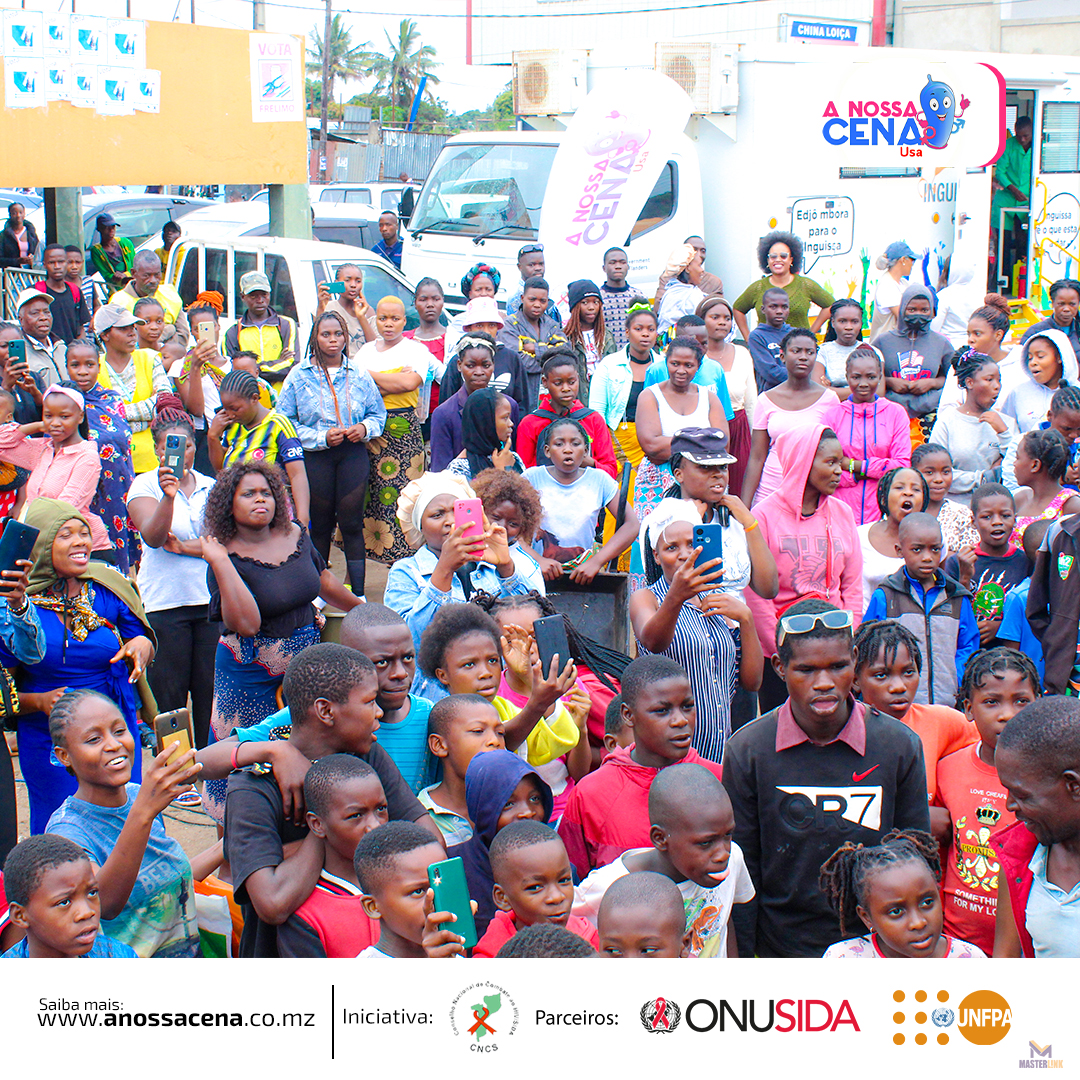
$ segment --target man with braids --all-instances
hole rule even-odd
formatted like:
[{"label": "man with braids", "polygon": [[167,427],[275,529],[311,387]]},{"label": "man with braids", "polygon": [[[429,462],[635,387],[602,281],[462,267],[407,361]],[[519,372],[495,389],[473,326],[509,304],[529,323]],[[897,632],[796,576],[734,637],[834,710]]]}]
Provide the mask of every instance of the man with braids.
[{"label": "man with braids", "polygon": [[847,841],[822,865],[820,886],[839,918],[841,934],[857,933],[860,921],[871,933],[867,936],[838,941],[827,949],[823,958],[985,958],[986,954],[976,946],[945,934],[938,882],[941,870],[937,844],[930,834],[916,830],[893,830],[884,836],[880,845],[869,847]]},{"label": "man with braids", "polygon": [[996,902],[1001,867],[988,842],[1016,820],[995,768],[995,753],[999,734],[1007,722],[1022,709],[1040,697],[1041,685],[1031,658],[1010,648],[989,648],[976,653],[968,663],[958,697],[967,717],[974,722],[980,741],[940,760],[937,772],[938,788],[932,813],[945,811],[949,826],[945,844],[946,868],[943,886],[946,931],[975,944],[989,954],[994,944]]},{"label": "man with braids", "polygon": [[786,685],[788,700],[779,708],[734,732],[726,747],[722,780],[730,795],[735,817],[735,840],[742,849],[758,898],[736,908],[734,919],[741,954],[763,956],[819,956],[840,936],[837,918],[815,886],[822,862],[845,842],[877,844],[891,828],[929,829],[923,752],[916,735],[901,722],[856,702],[851,695],[855,664],[850,613],[812,596],[790,606],[777,622],[774,668]]},{"label": "man with braids", "polygon": [[140,251],[135,254],[131,281],[110,295],[109,302],[131,310],[140,298],[153,298],[163,307],[166,324],[174,325],[177,333],[186,346],[190,337],[189,321],[183,309],[183,302],[175,287],[162,281],[163,265],[157,254],[152,251]]},{"label": "man with braids", "polygon": [[1009,794],[1009,802],[1018,822],[992,839],[990,844],[1001,857],[994,957],[1080,957],[1080,921],[1077,917],[1077,884],[1080,879],[1080,701],[1050,695],[1028,705],[1007,722],[998,739],[995,760],[998,775]]}]

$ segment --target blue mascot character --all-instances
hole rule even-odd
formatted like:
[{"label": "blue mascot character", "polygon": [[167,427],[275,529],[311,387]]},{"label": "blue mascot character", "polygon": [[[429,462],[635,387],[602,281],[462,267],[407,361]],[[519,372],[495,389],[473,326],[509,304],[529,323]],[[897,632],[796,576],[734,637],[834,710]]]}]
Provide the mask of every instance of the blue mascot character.
[{"label": "blue mascot character", "polygon": [[[964,126],[964,122],[957,114],[957,104],[953,90],[948,84],[934,79],[928,75],[926,85],[920,93],[920,101],[925,119],[925,128],[921,144],[934,148],[941,149],[946,147],[952,134]],[[970,102],[963,99],[960,109],[960,117]]]}]

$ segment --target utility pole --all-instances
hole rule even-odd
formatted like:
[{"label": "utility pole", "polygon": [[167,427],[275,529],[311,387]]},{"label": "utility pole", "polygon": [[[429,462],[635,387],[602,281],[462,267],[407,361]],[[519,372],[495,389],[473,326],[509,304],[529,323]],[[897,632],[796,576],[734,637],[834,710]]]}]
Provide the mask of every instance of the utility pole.
[{"label": "utility pole", "polygon": [[322,43],[322,80],[320,126],[320,156],[319,169],[320,183],[326,184],[327,180],[327,151],[328,105],[330,74],[330,56],[332,25],[331,0],[326,0],[324,28],[324,33]]},{"label": "utility pole", "polygon": [[266,15],[265,0],[253,0],[253,31],[265,31],[266,27]]}]

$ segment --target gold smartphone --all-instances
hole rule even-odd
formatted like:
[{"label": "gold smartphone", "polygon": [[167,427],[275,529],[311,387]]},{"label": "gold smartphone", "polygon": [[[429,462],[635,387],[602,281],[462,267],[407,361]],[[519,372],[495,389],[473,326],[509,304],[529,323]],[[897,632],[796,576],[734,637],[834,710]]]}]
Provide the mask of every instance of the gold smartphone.
[{"label": "gold smartphone", "polygon": [[167,764],[171,764],[193,747],[194,743],[190,714],[187,708],[158,714],[154,724],[158,755],[168,747],[175,746],[175,751],[170,755]]}]

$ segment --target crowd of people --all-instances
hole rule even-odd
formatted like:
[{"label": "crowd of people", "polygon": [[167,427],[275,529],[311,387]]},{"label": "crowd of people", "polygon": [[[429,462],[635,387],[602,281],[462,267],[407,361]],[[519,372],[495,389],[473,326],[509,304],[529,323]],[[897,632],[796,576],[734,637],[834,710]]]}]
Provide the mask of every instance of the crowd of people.
[{"label": "crowd of people", "polygon": [[[605,252],[601,280],[548,283],[542,244],[525,245],[504,311],[499,271],[480,262],[461,277],[464,310],[450,318],[437,280],[419,281],[412,313],[393,295],[368,303],[361,266],[345,265],[321,288],[308,342],[270,304],[270,281],[258,270],[239,279],[244,317],[221,333],[222,296],[205,292],[186,307],[163,280],[159,253],[129,253],[106,221],[92,255],[112,294],[100,304],[85,287],[81,252],[45,245],[45,278],[16,298],[17,323],[0,325],[0,513],[38,530],[31,557],[0,573],[0,689],[30,807],[20,842],[11,758],[0,753],[0,946],[5,957],[177,957],[203,954],[198,894],[229,900],[239,956],[956,957],[1080,956],[1080,515],[1080,281],[1055,282],[1050,316],[1014,341],[1007,301],[972,290],[970,266],[933,283],[910,280],[917,256],[903,240],[886,249],[871,311],[803,276],[801,240],[776,230],[759,242],[760,277],[729,302],[699,236],[676,248],[650,297],[629,285],[626,250]],[[567,599],[627,574],[630,600],[603,642],[586,634]],[[201,808],[217,826],[217,843],[187,854],[164,827],[168,807]],[[438,909],[428,871],[460,857],[473,914]],[[195,745],[185,753],[153,744],[155,715],[189,708]],[[388,568],[381,603],[366,595],[369,559]],[[386,215],[385,258],[401,245]]]}]

